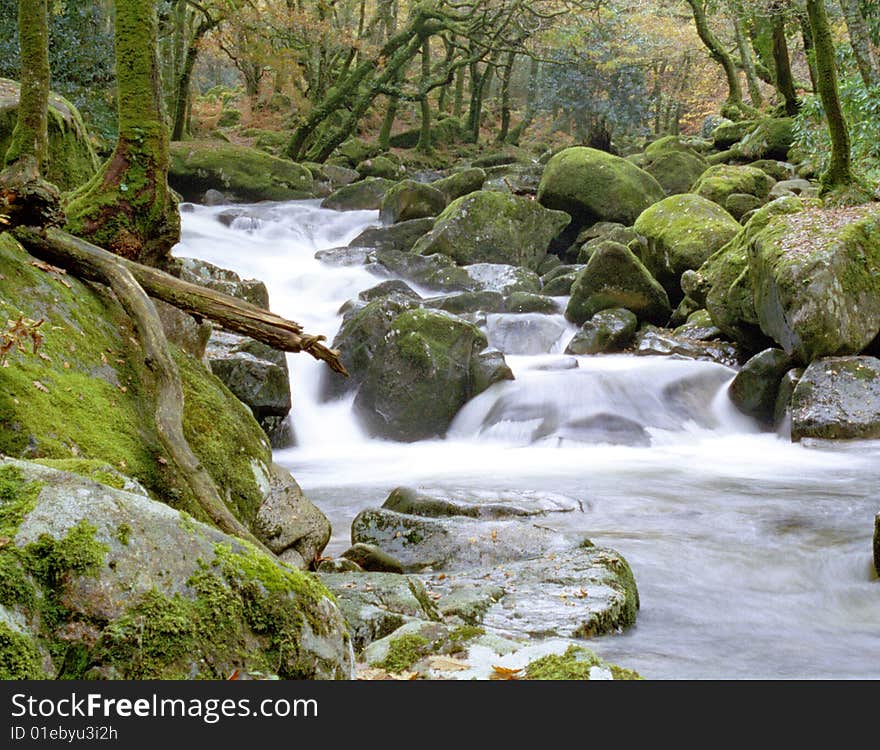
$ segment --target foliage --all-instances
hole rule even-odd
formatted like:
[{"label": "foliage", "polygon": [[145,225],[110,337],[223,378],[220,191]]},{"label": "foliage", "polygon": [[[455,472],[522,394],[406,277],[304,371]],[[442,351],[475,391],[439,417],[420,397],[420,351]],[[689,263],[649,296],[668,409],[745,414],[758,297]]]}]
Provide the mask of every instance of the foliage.
[{"label": "foliage", "polygon": [[[843,73],[839,81],[841,105],[850,130],[852,162],[868,180],[875,183],[880,182],[880,87],[866,88],[862,79],[852,66],[842,66],[838,67]],[[795,145],[809,160],[817,173],[825,169],[831,154],[831,142],[821,101],[817,95],[803,96],[801,109],[795,120]],[[847,62],[844,56],[840,62]]]},{"label": "foliage", "polygon": [[[78,2],[74,0],[50,0],[49,25],[50,38],[49,53],[52,89],[71,101],[82,113],[92,132],[104,140],[111,140],[115,137],[114,58],[112,25],[105,2]],[[0,76],[17,80],[20,76],[19,49],[17,22],[17,0],[0,0]]]}]

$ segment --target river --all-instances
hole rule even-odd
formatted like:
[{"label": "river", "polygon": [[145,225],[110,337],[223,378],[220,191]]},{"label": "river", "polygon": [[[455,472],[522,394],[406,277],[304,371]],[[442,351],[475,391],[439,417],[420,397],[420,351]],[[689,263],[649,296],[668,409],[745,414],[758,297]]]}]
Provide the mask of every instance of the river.
[{"label": "river", "polygon": [[[486,326],[491,344],[504,350],[517,380],[494,386],[461,409],[446,439],[405,444],[369,439],[351,414],[351,397],[323,404],[318,397],[323,366],[304,354],[289,355],[293,402],[291,417],[296,445],[275,451],[274,459],[292,472],[309,498],[328,516],[335,531],[325,554],[337,555],[349,545],[349,524],[358,510],[381,505],[390,490],[399,485],[503,490],[532,489],[564,493],[580,499],[585,512],[567,515],[564,528],[582,530],[597,544],[617,549],[630,563],[640,590],[641,607],[636,625],[624,633],[593,639],[587,645],[606,659],[637,670],[649,679],[880,679],[880,586],[870,561],[873,518],[880,506],[880,440],[833,444],[792,444],[787,435],[764,431],[734,410],[725,393],[734,371],[710,362],[622,355],[572,358],[560,353],[575,330],[560,316],[545,316],[530,328],[525,317],[489,316]],[[217,217],[230,206],[198,207],[182,212],[182,237],[174,255],[196,257],[267,283],[273,311],[300,322],[306,331],[333,337],[341,320],[340,305],[381,280],[360,266],[330,266],[313,258],[316,251],[346,245],[367,226],[378,225],[378,211],[336,212],[318,208],[318,200],[236,206],[249,214],[224,225]],[[577,431],[597,415],[621,417],[641,431],[625,444]]]}]

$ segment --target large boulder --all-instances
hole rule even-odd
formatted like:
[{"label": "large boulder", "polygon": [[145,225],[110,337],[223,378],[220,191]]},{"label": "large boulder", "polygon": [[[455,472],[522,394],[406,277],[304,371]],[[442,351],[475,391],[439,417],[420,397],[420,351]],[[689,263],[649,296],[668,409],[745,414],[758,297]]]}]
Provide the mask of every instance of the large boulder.
[{"label": "large boulder", "polygon": [[759,122],[756,127],[744,136],[738,143],[733,146],[733,150],[738,159],[749,160],[768,159],[786,161],[788,157],[788,153],[794,141],[794,118],[768,118]]},{"label": "large boulder", "polygon": [[566,348],[565,352],[569,354],[582,355],[587,355],[614,352],[622,350],[631,343],[638,326],[638,321],[634,313],[622,308],[610,308],[599,312],[592,316],[571,339]]},{"label": "large boulder", "polygon": [[873,357],[830,357],[816,360],[808,366],[794,389],[791,401],[791,440],[796,441],[806,438],[831,439],[880,439],[880,360]]},{"label": "large boulder", "polygon": [[665,196],[662,186],[649,174],[625,159],[595,149],[584,147],[573,147],[564,150],[552,157],[546,166],[538,188],[537,199],[544,206],[569,213],[575,226],[588,226],[600,221],[619,222],[630,226],[645,209]]},{"label": "large boulder", "polygon": [[438,216],[446,206],[447,201],[445,196],[442,192],[431,185],[410,180],[402,180],[389,189],[384,195],[380,207],[379,219],[385,224],[392,224],[403,221]]},{"label": "large boulder", "polygon": [[[478,354],[489,345],[486,337],[477,327],[456,316],[435,310],[414,309],[403,312],[394,319],[376,354],[370,359],[365,376],[354,403],[355,410],[365,427],[376,436],[398,440],[411,441],[444,435],[455,414],[468,400],[477,395],[477,383],[487,388],[489,384],[476,373],[484,363]],[[505,373],[496,370],[500,378]]]},{"label": "large boulder", "polygon": [[448,202],[481,189],[488,175],[481,167],[471,167],[454,172],[446,177],[442,178],[431,183],[432,186],[441,191],[445,195]]},{"label": "large boulder", "polygon": [[753,167],[719,164],[708,168],[692,186],[691,191],[724,207],[729,196],[733,194],[746,194],[751,195],[763,201],[767,198],[775,180],[762,170]]},{"label": "large boulder", "polygon": [[433,229],[416,243],[413,252],[424,255],[445,254],[461,265],[484,262],[513,264],[535,269],[546,255],[551,242],[571,221],[565,213],[546,209],[533,201],[517,196],[491,191],[477,191],[456,199],[439,215]]},{"label": "large boulder", "polygon": [[[71,190],[87,182],[98,170],[100,163],[91,143],[88,132],[77,109],[67,99],[50,92],[47,121],[49,148],[45,177],[64,191]],[[20,86],[18,82],[0,78],[0,154],[6,154],[17,121]]]},{"label": "large boulder", "polygon": [[768,426],[772,425],[775,420],[774,412],[781,381],[794,364],[790,356],[780,349],[768,348],[749,359],[735,376],[728,389],[728,394],[733,404],[742,412],[757,419]]},{"label": "large boulder", "polygon": [[169,185],[188,201],[197,202],[208,189],[218,189],[234,200],[252,202],[267,200],[293,200],[313,197],[313,182],[311,174],[307,168],[286,159],[276,157],[259,150],[218,140],[172,142],[170,148],[171,157],[168,177]]},{"label": "large boulder", "polygon": [[709,163],[700,155],[684,151],[670,151],[660,154],[657,158],[647,162],[643,168],[647,172],[652,175],[663,188],[667,195],[674,195],[688,192],[696,181],[705,171],[709,167]]},{"label": "large boulder", "polygon": [[434,224],[434,218],[421,218],[401,221],[390,226],[374,227],[369,227],[362,232],[349,243],[349,247],[382,250],[389,249],[405,253],[410,251],[418,239],[432,229]]},{"label": "large boulder", "polygon": [[644,241],[641,253],[641,258],[646,267],[663,286],[673,303],[678,303],[683,296],[680,284],[681,275],[688,270],[696,270],[716,251],[733,238],[741,228],[740,224],[722,208],[713,202],[694,194],[684,194],[669,197],[646,209],[635,222],[634,229]]},{"label": "large boulder", "polygon": [[321,207],[336,210],[378,210],[381,206],[384,195],[396,183],[392,180],[376,177],[367,177],[369,178],[340,187],[322,200]]},{"label": "large boulder", "polygon": [[860,353],[880,332],[880,218],[873,207],[852,209],[810,209],[799,213],[774,217],[749,245],[749,266],[753,284],[756,313],[761,329],[787,352],[808,363],[819,357]]},{"label": "large boulder", "polygon": [[666,292],[634,254],[626,246],[609,242],[596,251],[574,282],[565,314],[566,319],[579,325],[583,324],[599,311],[611,308],[623,308],[631,311],[641,320],[663,324],[667,322],[672,312]]},{"label": "large boulder", "polygon": [[756,352],[766,347],[770,342],[759,326],[755,308],[749,264],[748,248],[753,238],[763,230],[774,216],[803,211],[803,203],[795,197],[787,197],[772,201],[757,211],[738,234],[712,255],[706,261],[696,272],[682,274],[682,289],[700,305],[707,309],[713,321],[725,335],[743,345],[746,349]]},{"label": "large boulder", "polygon": [[0,460],[4,543],[0,548],[4,583],[0,611],[0,670],[4,679],[227,679],[235,673],[290,679],[349,679],[353,669],[347,625],[328,592],[313,575],[290,568],[263,552],[158,502],[63,471],[5,458]]},{"label": "large boulder", "polygon": [[431,290],[444,291],[466,291],[480,289],[481,285],[470,276],[466,268],[459,267],[450,256],[438,254],[424,256],[413,252],[404,252],[393,249],[381,249],[367,254],[368,269],[380,275],[398,275],[409,281]]}]

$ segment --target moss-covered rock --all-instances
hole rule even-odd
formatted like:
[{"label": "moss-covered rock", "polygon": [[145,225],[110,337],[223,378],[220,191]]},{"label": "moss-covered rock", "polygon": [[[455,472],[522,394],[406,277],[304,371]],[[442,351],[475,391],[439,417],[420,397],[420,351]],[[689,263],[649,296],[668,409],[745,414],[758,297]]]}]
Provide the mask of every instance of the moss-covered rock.
[{"label": "moss-covered rock", "polygon": [[794,118],[768,118],[760,121],[754,129],[749,132],[733,147],[737,157],[743,160],[771,159],[784,161],[788,159],[789,150],[794,142]]},{"label": "moss-covered rock", "polygon": [[415,309],[405,311],[396,317],[376,354],[369,362],[364,379],[354,403],[355,411],[369,432],[380,437],[409,441],[444,435],[456,412],[476,394],[474,370],[479,364],[478,355],[488,344],[485,335],[476,327],[460,318],[440,311]]},{"label": "moss-covered rock", "polygon": [[880,360],[873,357],[831,357],[818,359],[808,366],[794,389],[791,401],[791,440],[796,441],[806,438],[829,439],[875,439],[880,437]]},{"label": "moss-covered rock", "polygon": [[390,272],[429,289],[440,291],[470,291],[480,289],[481,285],[468,273],[469,269],[458,266],[455,261],[447,255],[437,254],[423,256],[415,252],[403,252],[393,249],[380,249],[368,255],[368,265],[375,265],[380,272]]},{"label": "moss-covered rock", "polygon": [[384,224],[391,224],[402,221],[438,216],[446,207],[446,198],[443,193],[431,185],[410,180],[404,180],[399,182],[386,191],[382,199],[379,217]]},{"label": "moss-covered rock", "polygon": [[741,227],[733,217],[714,202],[693,194],[684,194],[669,197],[651,206],[642,213],[634,224],[635,231],[645,241],[641,248],[641,258],[646,267],[663,286],[672,302],[676,304],[684,297],[680,283],[681,275],[688,270],[696,270],[716,251],[734,237]]},{"label": "moss-covered rock", "polygon": [[740,120],[735,122],[729,121],[720,124],[714,128],[711,135],[714,144],[717,149],[721,151],[729,149],[755,128],[758,123],[756,120]]},{"label": "moss-covered rock", "polygon": [[433,229],[416,243],[412,251],[423,255],[444,254],[463,265],[485,262],[509,264],[535,269],[546,255],[550,243],[571,220],[565,213],[546,209],[533,201],[513,195],[490,191],[478,191],[456,199],[439,216]]},{"label": "moss-covered rock", "polygon": [[749,263],[757,318],[763,332],[774,339],[788,353],[806,364],[819,357],[860,353],[880,333],[880,219],[873,205],[854,209],[811,209],[798,213],[773,217],[749,245]]},{"label": "moss-covered rock", "polygon": [[635,313],[640,320],[663,324],[668,320],[671,310],[666,292],[634,254],[626,247],[617,243],[608,243],[593,254],[586,266],[578,275],[571,289],[571,295],[564,317],[580,326],[601,310],[612,308],[623,308]]},{"label": "moss-covered rock", "polygon": [[646,163],[643,169],[654,177],[664,190],[666,195],[674,195],[689,192],[692,186],[710,165],[702,156],[686,151],[670,151],[661,154],[656,158]]},{"label": "moss-covered rock", "polygon": [[379,155],[362,161],[358,163],[355,169],[362,177],[376,177],[393,180],[399,178],[401,174],[401,166],[385,156]]},{"label": "moss-covered rock", "polygon": [[757,211],[738,234],[716,252],[693,274],[683,274],[682,285],[685,292],[707,309],[713,321],[725,335],[741,344],[749,351],[756,352],[767,347],[771,343],[759,327],[755,309],[749,265],[748,247],[754,237],[764,229],[772,217],[780,214],[797,213],[805,207],[799,199],[791,197],[777,199],[767,204]]},{"label": "moss-covered rock", "polygon": [[409,252],[415,244],[417,240],[433,228],[435,220],[431,217],[401,221],[390,226],[374,227],[369,227],[362,232],[349,243],[349,247],[356,248],[367,248],[377,250],[384,250],[388,249],[400,252]]},{"label": "moss-covered rock", "polygon": [[576,226],[587,226],[603,220],[631,225],[646,208],[664,197],[664,190],[654,177],[626,160],[592,148],[574,147],[563,150],[552,157],[546,166],[538,188],[537,199],[542,205],[569,213]]},{"label": "moss-covered rock", "polygon": [[[47,123],[48,128],[49,148],[46,172],[46,179],[55,184],[63,191],[69,191],[84,184],[95,175],[100,165],[86,128],[78,111],[68,100],[50,92]],[[16,81],[0,78],[0,154],[6,154],[16,124],[20,91],[20,86]]]},{"label": "moss-covered rock", "polygon": [[338,146],[333,153],[333,157],[338,157],[347,163],[347,165],[353,168],[364,161],[380,155],[382,149],[376,144],[370,143],[358,137],[351,137]]},{"label": "moss-covered rock", "polygon": [[369,178],[339,187],[322,201],[321,207],[336,210],[378,210],[381,206],[383,197],[388,190],[396,184],[394,181],[376,177]]},{"label": "moss-covered rock", "polygon": [[762,201],[766,199],[775,181],[764,171],[751,167],[719,164],[711,167],[704,172],[692,186],[691,191],[723,207],[729,195],[736,193],[753,195]]},{"label": "moss-covered rock", "polygon": [[742,412],[757,419],[770,427],[774,421],[774,411],[781,380],[794,364],[790,356],[780,349],[768,348],[749,359],[738,372],[728,388],[728,394],[733,404]]},{"label": "moss-covered rock", "polygon": [[432,186],[444,193],[448,202],[481,189],[488,176],[483,169],[475,167],[460,170],[431,183]]},{"label": "moss-covered rock", "polygon": [[171,159],[168,178],[170,186],[187,200],[197,202],[208,189],[218,189],[242,201],[281,200],[293,200],[313,197],[313,184],[311,172],[303,166],[256,149],[224,142],[206,141],[172,142],[170,147]]},{"label": "moss-covered rock", "polygon": [[[40,271],[29,262],[33,259],[7,234],[0,234],[0,312],[6,320],[23,317],[44,321],[40,329],[44,337],[38,356],[13,351],[2,373],[3,387],[0,391],[0,453],[21,458],[88,459],[103,461],[141,483],[155,497],[199,518],[203,518],[184,478],[178,475],[166,459],[154,425],[155,397],[150,375],[128,318],[114,298],[74,278]],[[176,357],[184,389],[184,432],[194,452],[211,475],[235,516],[249,525],[264,499],[259,478],[267,474],[272,461],[270,443],[250,412],[202,363],[178,350]]]},{"label": "moss-covered rock", "polygon": [[610,308],[597,313],[584,324],[567,345],[565,353],[580,355],[606,353],[620,351],[631,343],[638,326],[638,320],[632,311],[621,308]]},{"label": "moss-covered rock", "polygon": [[7,542],[0,549],[0,611],[10,615],[0,618],[0,672],[8,669],[10,678],[227,679],[234,671],[291,679],[322,678],[349,679],[351,672],[348,634],[343,619],[326,589],[310,574],[292,570],[254,548],[159,503],[64,472],[25,462],[1,459],[0,470],[0,525]]}]

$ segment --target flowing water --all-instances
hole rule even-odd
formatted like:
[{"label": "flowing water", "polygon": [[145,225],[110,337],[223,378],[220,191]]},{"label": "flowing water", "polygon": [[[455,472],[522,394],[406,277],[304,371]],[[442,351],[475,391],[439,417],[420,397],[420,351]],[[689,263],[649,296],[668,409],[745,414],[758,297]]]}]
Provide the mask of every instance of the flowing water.
[{"label": "flowing water", "polygon": [[[294,407],[290,415],[297,444],[275,452],[275,460],[292,471],[309,498],[328,515],[335,531],[325,554],[338,554],[349,545],[349,522],[359,510],[380,505],[390,490],[398,485],[507,490],[528,489],[565,493],[580,499],[585,512],[566,515],[561,528],[583,530],[596,544],[616,548],[633,567],[642,604],[636,626],[621,634],[594,639],[588,644],[602,656],[654,679],[880,679],[880,585],[871,566],[872,519],[879,508],[880,440],[827,445],[792,444],[786,435],[766,432],[734,410],[725,394],[734,371],[713,363],[659,357],[611,356],[574,358],[560,353],[575,330],[558,316],[489,316],[485,325],[492,345],[504,350],[517,380],[495,385],[462,408],[445,439],[405,444],[369,439],[351,415],[351,397],[323,404],[318,396],[325,367],[303,354],[289,356]],[[315,200],[235,207],[246,214],[224,224],[217,216],[231,207],[196,207],[183,213],[183,235],[175,255],[196,257],[267,283],[273,310],[332,340],[340,322],[339,306],[381,280],[359,265],[334,267],[314,259],[315,251],[347,245],[365,226],[378,225],[377,211],[337,212],[320,209]]]}]

